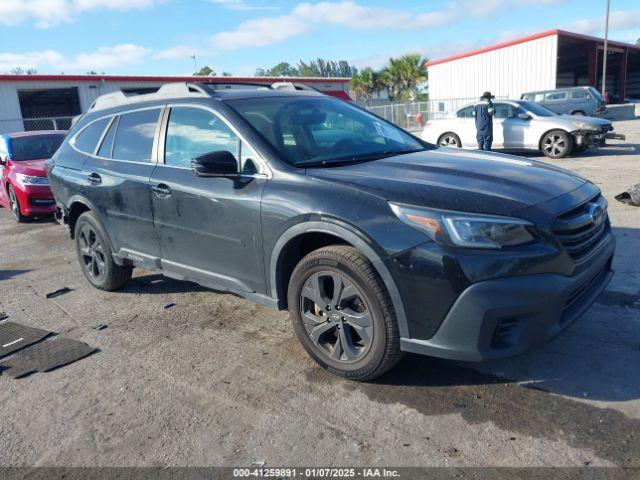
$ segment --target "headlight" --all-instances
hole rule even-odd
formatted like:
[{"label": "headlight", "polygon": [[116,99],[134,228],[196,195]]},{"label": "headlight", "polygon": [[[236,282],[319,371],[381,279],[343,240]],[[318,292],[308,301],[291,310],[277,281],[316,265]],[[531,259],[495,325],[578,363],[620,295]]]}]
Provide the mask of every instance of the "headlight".
[{"label": "headlight", "polygon": [[527,228],[533,225],[529,222],[515,218],[485,215],[470,214],[437,210],[431,210],[390,203],[391,208],[401,221],[426,233],[430,238],[439,243],[471,248],[498,249],[507,246],[520,245],[532,241],[533,237]]},{"label": "headlight", "polygon": [[572,121],[571,123],[575,128],[579,130],[590,131],[599,131],[601,130],[600,126],[586,122],[582,121]]},{"label": "headlight", "polygon": [[48,177],[30,176],[17,173],[16,177],[19,183],[23,185],[49,185]]}]

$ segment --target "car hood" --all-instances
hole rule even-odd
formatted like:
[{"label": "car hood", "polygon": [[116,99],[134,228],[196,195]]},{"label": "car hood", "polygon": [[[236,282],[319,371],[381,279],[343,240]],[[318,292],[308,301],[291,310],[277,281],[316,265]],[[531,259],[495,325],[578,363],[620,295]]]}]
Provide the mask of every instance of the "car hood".
[{"label": "car hood", "polygon": [[398,156],[348,166],[307,169],[307,174],[312,177],[379,196],[389,201],[440,209],[501,215],[509,215],[572,191],[586,183],[584,179],[575,174],[542,162],[504,154],[471,152],[448,148],[439,148],[431,150]]},{"label": "car hood", "polygon": [[13,169],[15,173],[20,173],[25,175],[36,176],[46,176],[45,163],[46,159],[39,159],[35,160],[23,161],[18,161],[12,162]]},{"label": "car hood", "polygon": [[578,121],[592,124],[596,125],[603,126],[611,125],[612,122],[609,120],[601,118],[577,115],[560,115],[560,117],[569,121]]}]

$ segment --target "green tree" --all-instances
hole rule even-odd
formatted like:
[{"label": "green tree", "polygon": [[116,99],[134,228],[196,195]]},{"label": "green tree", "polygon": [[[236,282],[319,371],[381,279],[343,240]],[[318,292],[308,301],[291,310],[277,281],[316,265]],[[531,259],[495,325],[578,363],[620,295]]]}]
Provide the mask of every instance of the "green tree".
[{"label": "green tree", "polygon": [[379,74],[371,68],[367,67],[352,76],[351,84],[351,88],[355,95],[356,99],[363,98],[366,107],[368,107],[374,94],[379,92],[383,88],[381,84]]},{"label": "green tree", "polygon": [[640,46],[640,38],[639,38],[636,43],[637,46]]},{"label": "green tree", "polygon": [[418,54],[408,54],[398,58],[390,58],[388,66],[384,68],[380,74],[382,83],[387,89],[392,100],[415,100],[419,93],[419,86],[427,81],[427,71],[425,65],[427,60]]},{"label": "green tree", "polygon": [[353,77],[353,75],[357,73],[357,67],[350,65],[348,61],[344,60],[335,61],[319,58],[308,63],[301,60],[298,65],[298,72],[300,76],[307,77],[315,77],[334,78],[338,77],[347,78]]},{"label": "green tree", "polygon": [[193,75],[196,76],[216,76],[216,74],[214,70],[208,66],[203,66],[199,71],[194,73]]}]

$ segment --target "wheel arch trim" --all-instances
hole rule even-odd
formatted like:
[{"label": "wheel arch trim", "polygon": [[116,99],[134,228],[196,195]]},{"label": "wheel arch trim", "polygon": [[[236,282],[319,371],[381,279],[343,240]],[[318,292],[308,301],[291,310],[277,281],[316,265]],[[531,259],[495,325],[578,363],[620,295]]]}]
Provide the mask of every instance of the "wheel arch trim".
[{"label": "wheel arch trim", "polygon": [[[95,207],[92,202],[82,195],[77,194],[71,196],[66,203],[65,207],[69,212],[72,205],[78,203],[82,204],[90,210],[100,223],[102,227],[107,238],[106,238],[113,255],[117,264],[122,261],[117,257],[112,240],[111,239],[109,233],[105,227],[105,223],[101,217],[100,213]],[[69,232],[73,235],[75,232]]]},{"label": "wheel arch trim", "polygon": [[408,323],[401,296],[394,280],[383,259],[374,249],[362,233],[342,225],[325,220],[326,221],[309,221],[297,224],[286,230],[279,238],[273,248],[269,263],[269,285],[271,296],[279,302],[277,283],[278,264],[282,254],[289,242],[301,235],[312,232],[328,234],[344,240],[354,246],[370,261],[382,280],[390,295],[395,312],[401,337],[409,337]]}]

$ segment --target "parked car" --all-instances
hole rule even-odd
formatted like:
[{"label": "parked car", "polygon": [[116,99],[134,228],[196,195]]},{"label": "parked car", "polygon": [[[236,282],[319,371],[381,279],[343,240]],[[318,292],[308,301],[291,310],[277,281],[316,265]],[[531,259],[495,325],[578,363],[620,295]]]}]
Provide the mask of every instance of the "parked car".
[{"label": "parked car", "polygon": [[310,356],[332,373],[359,380],[373,379],[391,368],[405,351],[470,362],[512,355],[549,341],[577,319],[603,290],[611,278],[614,247],[605,201],[596,185],[573,173],[543,163],[500,154],[470,152],[433,146],[352,104],[309,91],[233,90],[216,91],[207,85],[164,86],[158,93],[130,98],[113,94],[99,98],[94,107],[79,120],[47,167],[52,187],[75,244],[80,267],[88,281],[99,290],[115,290],[129,282],[134,266],[161,272],[167,276],[234,293],[259,303],[290,312],[296,334]]},{"label": "parked car", "polygon": [[[511,150],[527,150],[540,151],[547,157],[556,159],[565,157],[575,151],[583,151],[591,147],[603,146],[607,138],[624,139],[624,135],[614,134],[611,121],[599,118],[578,116],[558,115],[536,103],[519,100],[502,100],[494,102],[495,112],[493,122],[493,148]],[[443,146],[469,148],[477,148],[474,105],[468,105],[456,111],[453,117],[427,121],[423,130],[422,139]]]},{"label": "parked car", "polygon": [[66,133],[62,131],[33,131],[0,135],[0,201],[0,205],[10,208],[16,220],[22,222],[29,217],[50,216],[56,212],[56,205],[45,171],[45,161],[51,157],[62,143]]},{"label": "parked car", "polygon": [[566,114],[575,115],[592,116],[606,113],[606,102],[598,90],[593,87],[589,86],[587,87],[575,87],[525,93],[520,96],[522,100],[529,101],[537,103],[558,114]]}]

